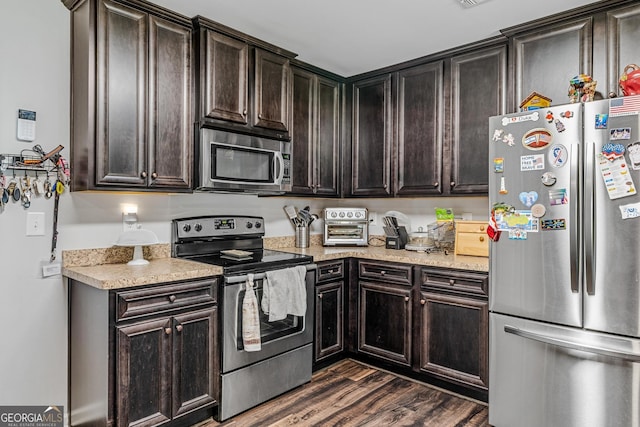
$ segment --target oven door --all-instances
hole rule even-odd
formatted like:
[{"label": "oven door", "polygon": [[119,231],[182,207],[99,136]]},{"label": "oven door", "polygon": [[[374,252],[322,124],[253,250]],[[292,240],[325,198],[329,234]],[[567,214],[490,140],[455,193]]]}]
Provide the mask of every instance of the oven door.
[{"label": "oven door", "polygon": [[368,223],[360,221],[332,221],[326,220],[325,222],[324,245],[355,245],[366,246],[368,243]]},{"label": "oven door", "polygon": [[272,322],[267,321],[269,316],[262,311],[261,304],[263,290],[264,274],[254,274],[254,287],[258,302],[261,336],[261,350],[253,352],[244,351],[242,340],[242,304],[245,292],[246,275],[225,277],[222,305],[222,331],[223,337],[222,360],[222,372],[226,373],[272,357],[312,342],[313,338],[313,318],[315,275],[316,264],[306,265],[307,271],[305,280],[307,307],[305,316],[288,316],[283,320]]}]

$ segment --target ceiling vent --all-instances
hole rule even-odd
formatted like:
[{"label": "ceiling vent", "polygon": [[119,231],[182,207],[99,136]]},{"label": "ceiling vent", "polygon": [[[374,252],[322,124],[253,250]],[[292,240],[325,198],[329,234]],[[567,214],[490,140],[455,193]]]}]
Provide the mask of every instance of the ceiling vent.
[{"label": "ceiling vent", "polygon": [[454,0],[458,3],[464,8],[470,8],[486,2],[490,0]]}]

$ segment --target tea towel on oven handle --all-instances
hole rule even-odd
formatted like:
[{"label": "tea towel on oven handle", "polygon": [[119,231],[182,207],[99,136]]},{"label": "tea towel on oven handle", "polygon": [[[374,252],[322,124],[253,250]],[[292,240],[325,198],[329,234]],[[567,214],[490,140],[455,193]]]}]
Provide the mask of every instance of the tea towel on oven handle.
[{"label": "tea towel on oven handle", "polygon": [[288,268],[266,272],[266,277],[263,284],[263,294],[261,305],[263,312],[269,315],[269,322],[285,319],[287,315],[302,316],[306,315],[307,305],[306,284],[305,279],[307,270],[305,266],[296,266]]},{"label": "tea towel on oven handle", "polygon": [[261,337],[260,328],[259,309],[257,300],[254,289],[253,274],[249,274],[245,283],[245,292],[242,304],[242,337],[244,350],[250,352],[261,350]]}]

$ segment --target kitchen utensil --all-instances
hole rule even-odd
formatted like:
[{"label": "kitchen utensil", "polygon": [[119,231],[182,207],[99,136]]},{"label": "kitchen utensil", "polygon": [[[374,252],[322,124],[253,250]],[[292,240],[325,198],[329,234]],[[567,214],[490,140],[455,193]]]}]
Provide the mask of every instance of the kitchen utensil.
[{"label": "kitchen utensil", "polygon": [[284,209],[289,218],[292,222],[293,224],[297,226],[298,224],[298,213],[295,207],[291,205],[285,205],[283,209]]}]

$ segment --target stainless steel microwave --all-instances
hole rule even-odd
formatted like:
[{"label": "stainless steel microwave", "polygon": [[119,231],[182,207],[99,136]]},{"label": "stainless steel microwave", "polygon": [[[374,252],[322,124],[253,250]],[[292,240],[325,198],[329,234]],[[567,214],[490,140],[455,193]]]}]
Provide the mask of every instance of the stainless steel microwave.
[{"label": "stainless steel microwave", "polygon": [[199,171],[199,179],[198,190],[228,191],[271,194],[280,194],[291,190],[291,169],[292,165],[291,142],[267,138],[203,128],[200,132]]}]

